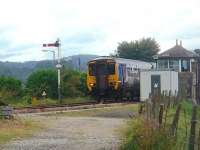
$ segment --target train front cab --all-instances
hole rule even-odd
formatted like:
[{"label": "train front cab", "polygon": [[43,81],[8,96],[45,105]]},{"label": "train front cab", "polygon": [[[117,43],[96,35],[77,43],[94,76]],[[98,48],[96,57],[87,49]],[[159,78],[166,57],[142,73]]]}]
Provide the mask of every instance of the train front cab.
[{"label": "train front cab", "polygon": [[115,93],[118,89],[120,83],[118,80],[118,69],[115,61],[113,60],[109,60],[104,59],[106,60],[100,60],[90,61],[88,64],[87,81],[87,85],[90,92],[90,93],[96,97],[110,97],[111,95],[115,95]]}]

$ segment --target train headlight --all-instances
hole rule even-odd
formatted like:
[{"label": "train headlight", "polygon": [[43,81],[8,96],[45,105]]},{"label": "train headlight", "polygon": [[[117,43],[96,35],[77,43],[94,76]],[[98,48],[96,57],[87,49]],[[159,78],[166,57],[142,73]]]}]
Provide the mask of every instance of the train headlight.
[{"label": "train headlight", "polygon": [[93,88],[94,84],[95,83],[90,83],[90,87],[91,85]]}]

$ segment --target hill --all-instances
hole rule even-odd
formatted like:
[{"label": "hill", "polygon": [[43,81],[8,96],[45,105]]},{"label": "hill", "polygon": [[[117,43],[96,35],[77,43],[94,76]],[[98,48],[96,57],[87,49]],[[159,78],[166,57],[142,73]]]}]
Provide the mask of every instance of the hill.
[{"label": "hill", "polygon": [[[28,76],[34,71],[41,69],[48,69],[56,67],[54,65],[54,64],[53,60],[44,60],[40,61],[29,61],[21,63],[22,62],[0,62],[0,76],[9,76],[14,77],[24,82],[25,82]],[[87,69],[87,63],[88,61],[97,57],[97,55],[75,55],[71,56],[62,58],[61,62],[64,66],[65,67],[74,69],[82,71],[86,71]]]}]

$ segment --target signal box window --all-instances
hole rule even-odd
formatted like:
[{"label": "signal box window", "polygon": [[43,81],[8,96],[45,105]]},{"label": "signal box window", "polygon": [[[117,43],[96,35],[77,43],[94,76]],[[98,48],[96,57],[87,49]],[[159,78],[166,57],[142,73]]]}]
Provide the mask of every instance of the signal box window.
[{"label": "signal box window", "polygon": [[182,60],[181,69],[182,72],[189,72],[190,70],[190,61],[188,60]]}]

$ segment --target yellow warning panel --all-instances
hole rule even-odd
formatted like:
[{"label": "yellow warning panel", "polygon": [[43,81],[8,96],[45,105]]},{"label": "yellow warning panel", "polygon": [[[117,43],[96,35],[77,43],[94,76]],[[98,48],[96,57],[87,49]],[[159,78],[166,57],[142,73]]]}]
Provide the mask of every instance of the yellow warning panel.
[{"label": "yellow warning panel", "polygon": [[38,105],[38,101],[36,97],[32,97],[32,105],[34,106]]}]

